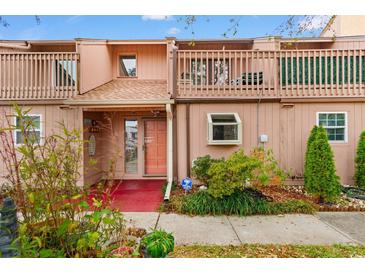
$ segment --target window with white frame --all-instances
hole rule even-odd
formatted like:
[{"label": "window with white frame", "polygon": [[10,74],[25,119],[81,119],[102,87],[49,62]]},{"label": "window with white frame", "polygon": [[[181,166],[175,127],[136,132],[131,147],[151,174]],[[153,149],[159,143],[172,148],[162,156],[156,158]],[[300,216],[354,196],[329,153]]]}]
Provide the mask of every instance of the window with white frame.
[{"label": "window with white frame", "polygon": [[21,130],[21,123],[22,121],[18,118],[20,117],[15,117],[15,123],[14,136],[15,144],[18,145],[24,144],[24,135],[27,134],[32,135],[32,136],[31,140],[35,143],[39,143],[41,140],[42,134],[41,115],[39,114],[28,114],[26,118],[30,118],[23,121],[26,123],[22,128],[26,130]]},{"label": "window with white frame", "polygon": [[317,125],[321,126],[327,130],[327,133],[329,141],[334,142],[347,142],[347,113],[345,112],[318,112],[317,115]]},{"label": "window with white frame", "polygon": [[237,113],[208,113],[208,143],[211,144],[231,145],[236,144],[241,144],[242,132],[241,127],[241,121]]}]

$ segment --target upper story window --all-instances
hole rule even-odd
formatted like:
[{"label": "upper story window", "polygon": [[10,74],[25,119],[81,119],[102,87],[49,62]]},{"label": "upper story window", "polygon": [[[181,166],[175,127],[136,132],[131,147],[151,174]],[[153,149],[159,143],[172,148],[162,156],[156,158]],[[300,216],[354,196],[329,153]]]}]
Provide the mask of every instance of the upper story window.
[{"label": "upper story window", "polygon": [[[24,144],[24,135],[26,134],[31,137],[30,139],[32,143],[39,143],[41,140],[42,134],[41,115],[39,114],[29,114],[25,117],[27,118],[24,120],[25,125],[22,126],[21,123],[22,121],[17,117],[15,117],[15,123],[14,136],[15,144],[18,145]],[[25,129],[26,130],[21,130],[21,128]]]},{"label": "upper story window", "polygon": [[136,77],[137,75],[137,60],[136,55],[120,55],[119,58],[119,65],[120,69],[119,74],[121,77]]},{"label": "upper story window", "polygon": [[241,144],[242,134],[242,130],[241,121],[237,113],[208,113],[208,143],[211,144],[224,145],[228,145]]},{"label": "upper story window", "polygon": [[328,138],[330,142],[334,142],[335,143],[337,142],[342,143],[347,142],[347,113],[345,112],[318,112],[317,115],[317,125],[324,127],[327,131]]}]

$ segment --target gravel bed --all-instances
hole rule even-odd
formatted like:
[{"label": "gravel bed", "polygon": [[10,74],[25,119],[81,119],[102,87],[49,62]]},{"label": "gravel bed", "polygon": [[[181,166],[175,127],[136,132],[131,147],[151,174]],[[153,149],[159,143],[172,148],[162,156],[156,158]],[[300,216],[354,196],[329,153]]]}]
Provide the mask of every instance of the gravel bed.
[{"label": "gravel bed", "polygon": [[[363,200],[350,197],[344,193],[341,193],[341,195],[337,203],[333,204],[326,204],[316,203],[319,207],[319,211],[365,211],[365,201]],[[304,186],[284,186],[285,189],[291,192],[292,192],[303,195],[303,196],[310,197],[310,195],[304,190]]]}]

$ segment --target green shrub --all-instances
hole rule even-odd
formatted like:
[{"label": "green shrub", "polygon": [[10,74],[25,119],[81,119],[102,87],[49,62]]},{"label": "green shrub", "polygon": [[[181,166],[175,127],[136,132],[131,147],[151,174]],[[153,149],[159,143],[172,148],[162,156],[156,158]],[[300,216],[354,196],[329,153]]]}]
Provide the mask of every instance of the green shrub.
[{"label": "green shrub", "polygon": [[311,145],[312,145],[316,137],[318,129],[318,126],[314,126],[311,131],[307,141],[307,146],[305,155],[304,170],[304,185],[306,189],[310,189],[314,190],[316,186],[317,185],[312,185],[315,181],[315,174],[313,174],[313,165],[316,163],[313,161],[311,161],[310,153],[309,153]]},{"label": "green shrub", "polygon": [[223,160],[216,162],[212,163],[208,171],[208,193],[216,198],[221,198],[225,196],[229,196],[237,190],[242,190],[250,181],[253,177],[253,170],[259,167],[260,163],[258,159],[254,159],[244,154],[243,150],[239,150],[231,155],[227,160]]},{"label": "green shrub", "polygon": [[357,185],[361,188],[365,188],[365,131],[363,131],[360,136],[360,137],[357,148],[357,152],[355,160],[355,166],[356,164],[355,171],[354,180]]},{"label": "green shrub", "polygon": [[140,248],[142,252],[146,257],[159,258],[165,258],[168,254],[174,250],[174,239],[173,235],[162,230],[154,230],[152,233],[148,234],[144,237],[143,237],[141,241]]},{"label": "green shrub", "polygon": [[327,202],[334,202],[339,196],[341,192],[341,187],[339,178],[336,174],[336,170],[335,166],[333,153],[330,145],[328,141],[326,130],[321,126],[314,130],[315,134],[311,138],[309,147],[307,149],[306,163],[305,180],[305,188],[307,192],[319,197],[320,201]]},{"label": "green shrub", "polygon": [[[18,249],[20,257],[101,257],[105,255],[107,244],[112,240],[123,238],[125,226],[123,216],[121,212],[109,208],[110,204],[109,194],[104,192],[105,188],[92,190],[78,185],[78,181],[80,177],[79,171],[82,170],[82,153],[84,143],[79,130],[69,130],[62,124],[61,134],[53,134],[46,137],[40,142],[32,132],[34,128],[32,119],[28,115],[29,111],[24,111],[18,107],[14,107],[15,116],[21,121],[17,127],[11,124],[11,119],[7,116],[7,126],[0,129],[0,153],[1,159],[6,165],[9,176],[5,179],[3,191],[0,195],[12,197],[16,203],[18,212],[22,217],[18,219],[19,225],[19,236],[14,243],[14,247]],[[24,143],[20,146],[15,146],[12,134],[15,128],[24,133]]]},{"label": "green shrub", "polygon": [[284,180],[285,180],[288,175],[285,171],[280,168],[277,160],[275,159],[274,154],[272,149],[268,149],[266,150],[262,147],[257,147],[250,153],[250,158],[258,160],[259,166],[253,171],[253,180],[263,185],[271,184],[276,185],[280,184]]},{"label": "green shrub", "polygon": [[252,151],[250,155],[246,155],[243,150],[235,152],[226,160],[223,159],[217,160],[211,164],[207,172],[207,177],[208,193],[216,198],[221,198],[225,196],[229,196],[237,190],[241,190],[250,185],[256,184],[257,183],[266,185],[271,182],[280,183],[286,176],[285,172],[279,168],[277,161],[275,159],[271,150],[266,151],[262,148],[257,148]]},{"label": "green shrub", "polygon": [[208,171],[212,164],[216,162],[218,162],[221,160],[214,159],[209,155],[204,155],[206,156],[199,157],[195,160],[194,160],[192,168],[192,176],[197,179],[204,183],[206,183],[209,178]]}]

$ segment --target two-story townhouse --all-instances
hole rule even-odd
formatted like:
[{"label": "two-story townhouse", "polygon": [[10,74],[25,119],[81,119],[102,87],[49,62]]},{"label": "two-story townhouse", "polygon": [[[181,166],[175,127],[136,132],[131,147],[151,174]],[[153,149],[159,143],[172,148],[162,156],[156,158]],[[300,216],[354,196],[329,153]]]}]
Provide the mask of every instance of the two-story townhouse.
[{"label": "two-story townhouse", "polygon": [[[217,157],[226,156],[242,147],[246,151],[260,145],[272,149],[281,166],[294,176],[287,182],[302,183],[306,142],[312,126],[318,123],[326,128],[335,156],[337,170],[343,184],[351,184],[354,171],[354,157],[358,138],[365,125],[365,36],[354,37],[286,39],[275,37],[247,39],[201,40],[181,40],[170,38],[159,40],[110,40],[78,39],[71,41],[0,41],[0,108],[10,113],[12,101],[30,108],[39,121],[39,134],[41,138],[57,130],[57,121],[64,120],[67,125],[83,130],[86,142],[84,152],[84,169],[81,183],[92,184],[100,179],[110,160],[116,160],[114,179],[165,179],[169,182],[189,176],[194,158],[208,154]],[[96,168],[88,168],[89,159],[98,159]],[[21,145],[21,134],[15,132],[16,141]],[[169,187],[165,197],[169,196]]]},{"label": "two-story townhouse", "polygon": [[[38,122],[40,139],[52,133],[57,133],[60,129],[59,122],[64,122],[69,128],[76,128],[82,131],[85,142],[83,171],[80,183],[92,184],[104,177],[103,172],[110,167],[110,161],[115,161],[114,179],[132,179],[155,178],[172,180],[172,120],[173,102],[171,98],[172,90],[172,65],[173,39],[138,41],[113,41],[89,39],[78,39],[71,41],[0,41],[0,84],[1,88],[0,101],[2,115],[11,113],[13,102],[22,105],[26,109],[32,108],[30,113]],[[14,132],[16,145],[22,145],[22,132]],[[5,165],[0,164],[0,169],[3,176],[6,172]],[[96,160],[96,165],[89,166],[90,159]],[[4,116],[2,122],[6,121]]]}]

